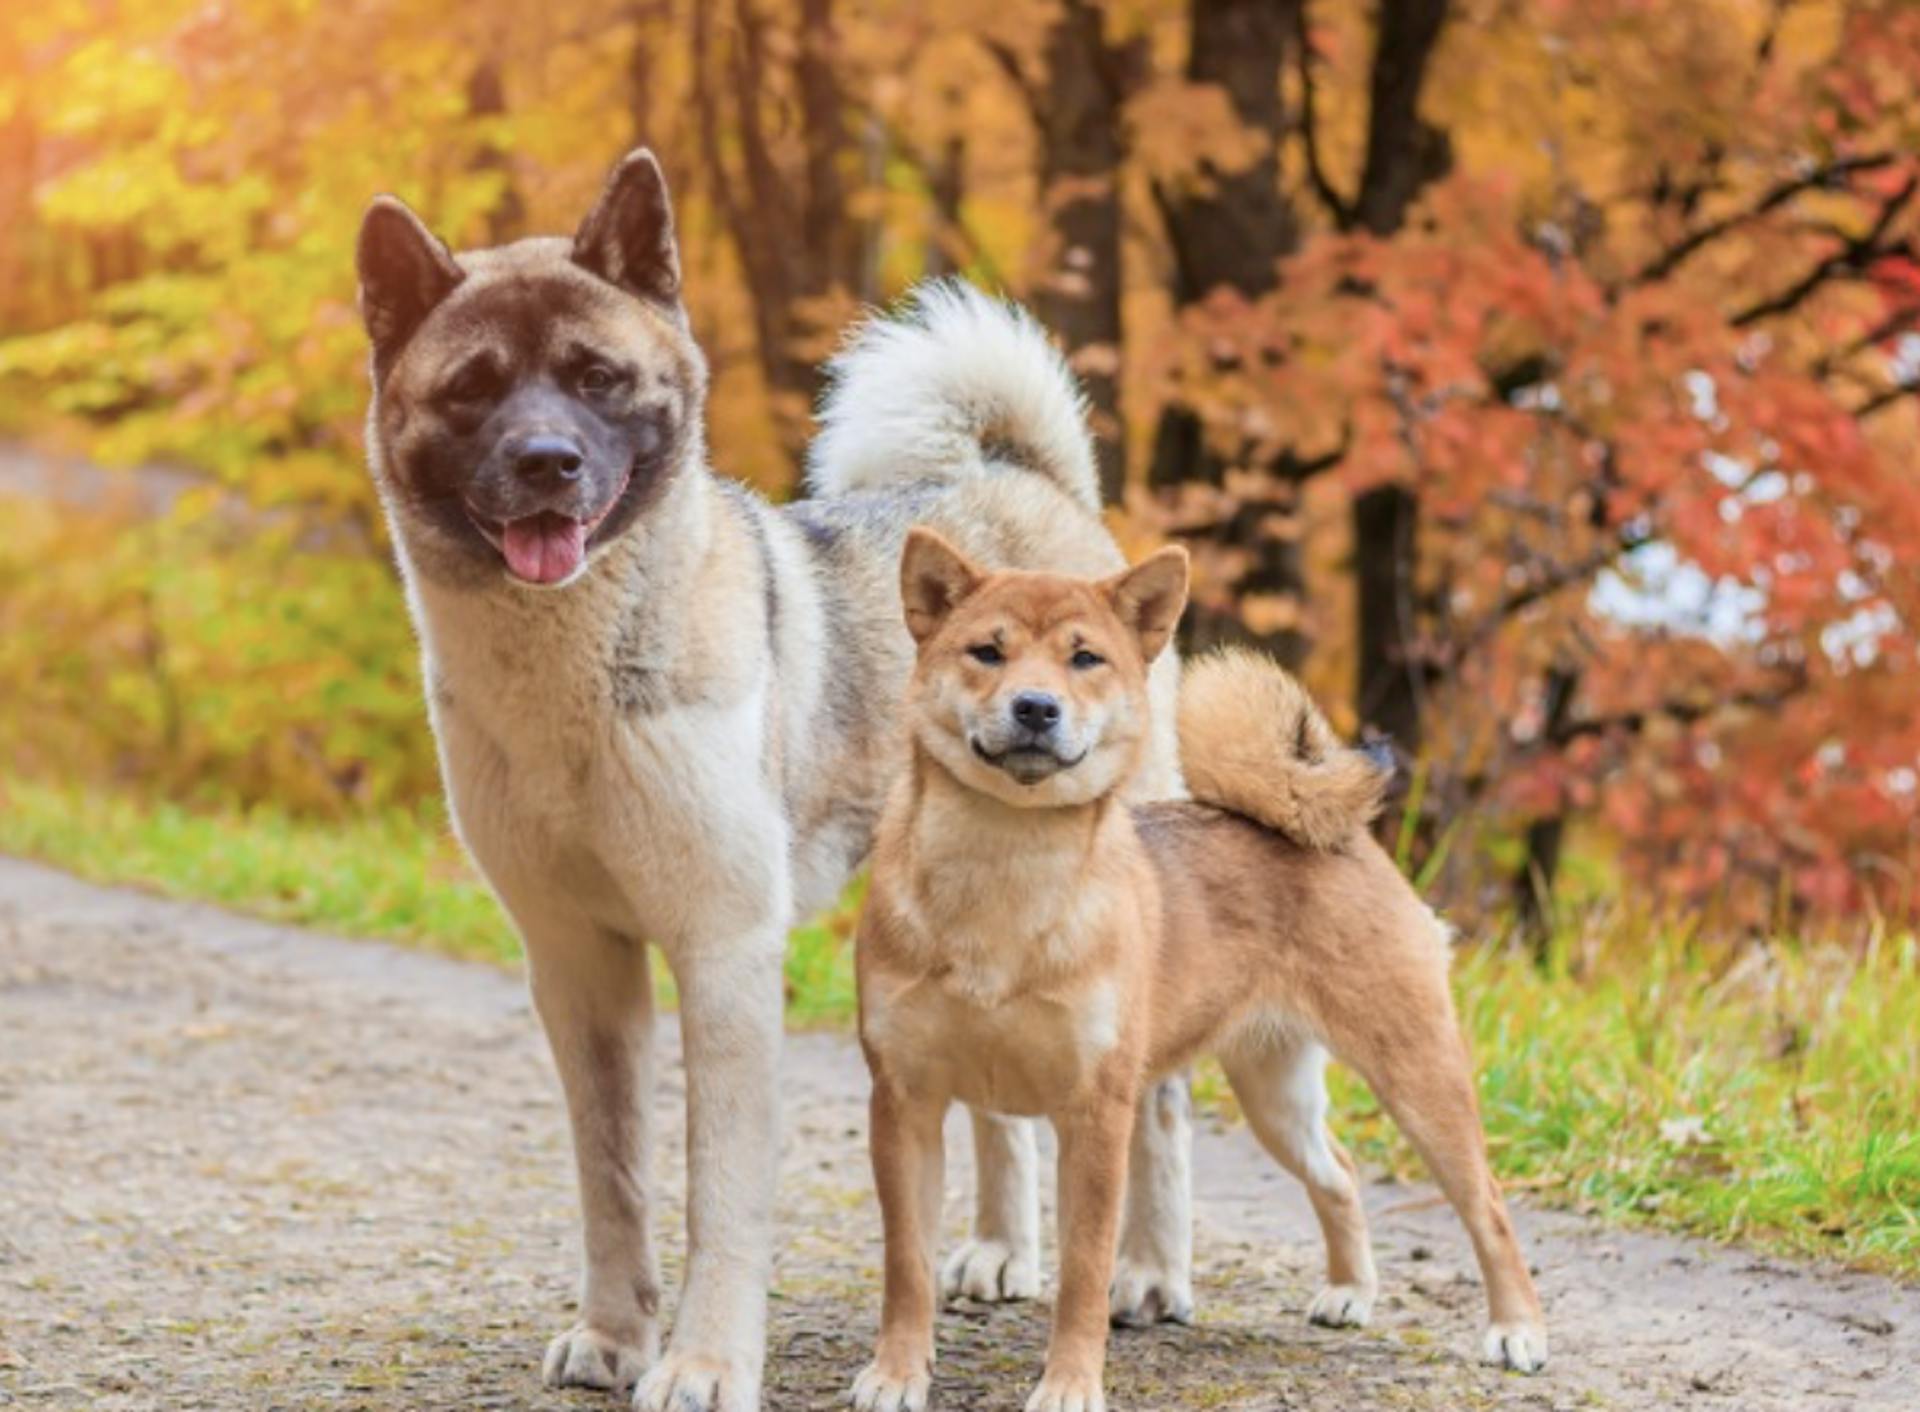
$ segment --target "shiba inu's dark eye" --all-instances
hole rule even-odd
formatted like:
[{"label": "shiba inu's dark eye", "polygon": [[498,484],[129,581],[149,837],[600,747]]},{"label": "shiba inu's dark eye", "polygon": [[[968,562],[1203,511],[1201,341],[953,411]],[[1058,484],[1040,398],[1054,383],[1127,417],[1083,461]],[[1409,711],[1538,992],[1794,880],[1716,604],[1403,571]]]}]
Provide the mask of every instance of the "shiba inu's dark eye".
[{"label": "shiba inu's dark eye", "polygon": [[997,645],[990,643],[982,643],[967,648],[968,655],[982,664],[991,666],[1003,664],[1004,660],[1003,654]]},{"label": "shiba inu's dark eye", "polygon": [[1082,648],[1075,651],[1070,660],[1070,665],[1078,670],[1087,670],[1104,664],[1106,659],[1091,650]]},{"label": "shiba inu's dark eye", "polygon": [[616,371],[606,365],[597,363],[586,366],[579,375],[579,385],[582,392],[591,395],[602,395],[611,391],[618,385],[621,379]]}]

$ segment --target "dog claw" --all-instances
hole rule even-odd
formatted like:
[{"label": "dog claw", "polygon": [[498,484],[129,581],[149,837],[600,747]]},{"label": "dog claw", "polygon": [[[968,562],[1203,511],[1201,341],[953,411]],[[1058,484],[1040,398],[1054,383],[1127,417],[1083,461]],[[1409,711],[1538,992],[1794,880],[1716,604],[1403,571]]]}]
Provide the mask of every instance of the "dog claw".
[{"label": "dog claw", "polygon": [[1172,1273],[1123,1263],[1117,1267],[1110,1291],[1110,1323],[1122,1328],[1146,1328],[1164,1322],[1191,1325],[1194,1315],[1194,1302],[1189,1279]]},{"label": "dog claw", "polygon": [[644,1335],[636,1341],[624,1342],[581,1323],[554,1338],[549,1345],[542,1364],[543,1383],[550,1388],[585,1387],[619,1391],[634,1387],[654,1358],[657,1346],[651,1337]]},{"label": "dog claw", "polygon": [[1536,1324],[1521,1322],[1492,1324],[1486,1331],[1481,1361],[1524,1374],[1536,1373],[1545,1367],[1548,1357],[1548,1340],[1544,1329]]},{"label": "dog claw", "polygon": [[849,1394],[848,1403],[857,1412],[926,1412],[931,1377],[923,1368],[903,1375],[883,1370],[876,1361],[861,1372]]},{"label": "dog claw", "polygon": [[985,1304],[1021,1301],[1038,1298],[1041,1288],[1037,1257],[1034,1253],[1015,1249],[1005,1242],[991,1239],[974,1239],[963,1243],[948,1259],[942,1269],[941,1284],[943,1297],[948,1300],[964,1299]]},{"label": "dog claw", "polygon": [[749,1370],[721,1357],[669,1353],[640,1382],[632,1399],[636,1412],[757,1412],[759,1405],[758,1378]]},{"label": "dog claw", "polygon": [[1330,1328],[1364,1328],[1370,1321],[1376,1294],[1375,1288],[1359,1285],[1329,1285],[1318,1292],[1309,1305],[1306,1316],[1310,1324]]}]

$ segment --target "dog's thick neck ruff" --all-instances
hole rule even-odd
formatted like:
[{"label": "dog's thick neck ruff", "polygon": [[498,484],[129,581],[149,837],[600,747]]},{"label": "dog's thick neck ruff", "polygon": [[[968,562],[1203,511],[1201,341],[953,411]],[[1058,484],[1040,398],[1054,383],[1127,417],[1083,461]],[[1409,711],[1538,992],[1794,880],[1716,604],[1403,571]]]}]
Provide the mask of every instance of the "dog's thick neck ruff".
[{"label": "dog's thick neck ruff", "polygon": [[1104,894],[1085,885],[1102,859],[1133,847],[1128,812],[1117,789],[1088,802],[1021,808],[967,785],[921,747],[915,745],[912,765],[881,825],[876,848],[908,861],[895,880],[905,887],[893,899],[911,925],[922,964],[944,975],[979,1003],[988,1004],[1076,970],[1103,931],[1095,914]]}]

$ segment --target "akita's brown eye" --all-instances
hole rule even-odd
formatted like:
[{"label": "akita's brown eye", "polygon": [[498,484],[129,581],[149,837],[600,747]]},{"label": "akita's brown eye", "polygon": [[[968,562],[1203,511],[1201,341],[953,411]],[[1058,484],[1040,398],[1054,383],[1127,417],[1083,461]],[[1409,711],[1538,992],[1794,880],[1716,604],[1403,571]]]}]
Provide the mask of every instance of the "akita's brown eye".
[{"label": "akita's brown eye", "polygon": [[612,391],[619,382],[618,375],[610,368],[601,364],[589,365],[581,374],[579,381],[581,390],[588,395],[601,395]]},{"label": "akita's brown eye", "polygon": [[1104,664],[1106,659],[1088,649],[1082,648],[1075,651],[1070,660],[1070,665],[1078,670],[1087,670]]},{"label": "akita's brown eye", "polygon": [[993,666],[1002,664],[1005,659],[999,647],[991,643],[983,643],[968,647],[967,652],[973,659],[985,665]]},{"label": "akita's brown eye", "polygon": [[484,361],[468,365],[442,387],[440,396],[448,403],[471,403],[489,398],[499,391],[500,379],[495,369]]}]

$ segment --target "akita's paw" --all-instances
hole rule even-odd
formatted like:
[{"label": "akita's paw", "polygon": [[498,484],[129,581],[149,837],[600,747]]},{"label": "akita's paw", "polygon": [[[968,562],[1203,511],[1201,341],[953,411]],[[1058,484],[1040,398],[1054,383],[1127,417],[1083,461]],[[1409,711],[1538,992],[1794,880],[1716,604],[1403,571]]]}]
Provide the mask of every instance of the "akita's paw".
[{"label": "akita's paw", "polygon": [[543,1382],[550,1388],[575,1386],[617,1390],[632,1388],[658,1355],[657,1336],[650,1325],[640,1336],[622,1340],[580,1323],[550,1341],[543,1363]]},{"label": "akita's paw", "polygon": [[930,1372],[927,1365],[897,1367],[891,1360],[877,1359],[859,1374],[849,1395],[849,1402],[856,1412],[926,1412],[930,1390]]},{"label": "akita's paw", "polygon": [[640,1412],[759,1412],[760,1394],[758,1371],[743,1361],[718,1355],[671,1351],[643,1378],[635,1392],[632,1406]]},{"label": "akita's paw", "polygon": [[1106,1406],[1101,1378],[1098,1374],[1048,1372],[1027,1401],[1025,1412],[1105,1412]]},{"label": "akita's paw", "polygon": [[1549,1347],[1546,1331],[1541,1325],[1531,1322],[1516,1321],[1490,1324],[1483,1341],[1482,1362],[1527,1374],[1539,1372],[1547,1363]]},{"label": "akita's paw", "polygon": [[1365,1327],[1370,1321],[1377,1292],[1373,1285],[1337,1284],[1323,1287],[1309,1303],[1306,1316],[1310,1324],[1331,1328]]},{"label": "akita's paw", "polygon": [[1117,1262],[1110,1290],[1110,1320],[1116,1327],[1145,1328],[1163,1322],[1191,1325],[1194,1315],[1194,1301],[1189,1273],[1130,1262],[1123,1258]]},{"label": "akita's paw", "polygon": [[950,1255],[942,1268],[941,1283],[943,1297],[948,1300],[963,1298],[982,1303],[1013,1302],[1038,1298],[1041,1286],[1037,1251],[1018,1249],[1003,1241],[982,1238],[967,1240]]}]

